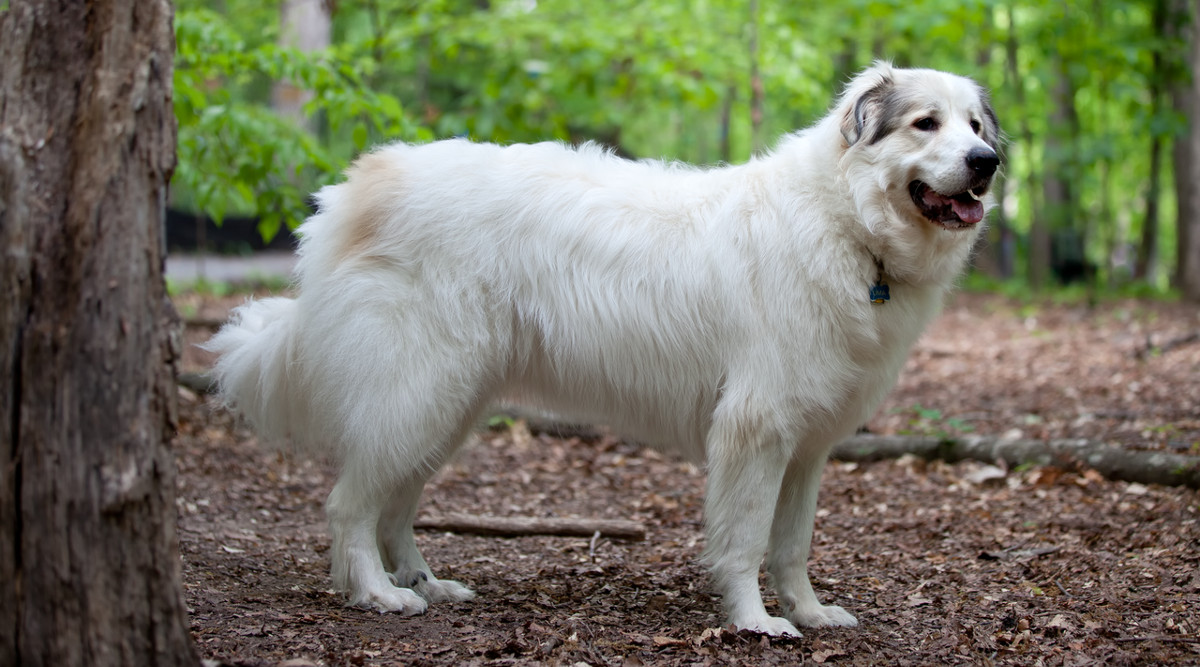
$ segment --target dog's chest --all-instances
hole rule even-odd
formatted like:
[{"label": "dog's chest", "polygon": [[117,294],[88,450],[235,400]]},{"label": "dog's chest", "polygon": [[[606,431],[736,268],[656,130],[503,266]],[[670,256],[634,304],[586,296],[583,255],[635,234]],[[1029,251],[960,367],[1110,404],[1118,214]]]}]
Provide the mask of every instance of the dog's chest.
[{"label": "dog's chest", "polygon": [[924,290],[893,286],[890,290],[891,298],[883,303],[871,303],[866,313],[863,335],[848,336],[848,353],[858,371],[851,393],[854,414],[851,419],[866,419],[895,383],[911,349],[936,311],[938,297]]}]

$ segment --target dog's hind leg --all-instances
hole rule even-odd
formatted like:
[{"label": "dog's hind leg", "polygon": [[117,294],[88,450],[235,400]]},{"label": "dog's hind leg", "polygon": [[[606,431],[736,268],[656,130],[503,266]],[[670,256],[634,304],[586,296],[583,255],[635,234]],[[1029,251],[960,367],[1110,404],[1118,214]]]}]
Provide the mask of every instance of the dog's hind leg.
[{"label": "dog's hind leg", "polygon": [[421,614],[426,610],[428,602],[410,588],[395,585],[384,568],[377,539],[377,527],[388,495],[377,491],[368,474],[360,473],[357,465],[346,465],[328,498],[326,505],[332,540],[331,552],[332,576],[335,587],[349,594],[348,604],[407,615]]},{"label": "dog's hind leg", "polygon": [[388,570],[395,585],[410,588],[429,602],[454,601],[464,601],[474,597],[474,591],[455,581],[437,579],[417,547],[414,538],[412,526],[421,493],[424,486],[424,480],[414,480],[403,483],[392,494],[379,521],[378,536],[384,567]]},{"label": "dog's hind leg", "polygon": [[796,625],[808,627],[858,625],[855,617],[838,606],[822,606],[817,598],[808,576],[807,563],[810,552],[819,486],[826,457],[825,451],[814,453],[800,450],[788,465],[774,515],[767,564],[786,617]]},{"label": "dog's hind leg", "polygon": [[[472,593],[457,583],[436,581],[413,543],[411,524],[424,483],[459,448],[475,417],[490,397],[498,373],[486,352],[496,348],[489,339],[474,347],[447,336],[439,337],[401,329],[393,322],[387,331],[394,333],[390,338],[374,335],[372,348],[357,357],[351,373],[343,372],[355,381],[341,385],[338,396],[342,407],[343,469],[326,505],[332,537],[331,562],[335,586],[348,592],[350,604],[406,614],[422,613],[430,600],[465,599]],[[426,316],[419,324],[438,331],[451,329]],[[403,353],[402,346],[420,350],[420,355]],[[403,359],[402,365],[390,360]]]},{"label": "dog's hind leg", "polygon": [[780,438],[761,426],[761,420],[728,418],[717,418],[708,436],[708,485],[705,502],[705,518],[708,540],[705,558],[709,562],[716,587],[722,596],[729,622],[737,627],[774,635],[801,635],[794,625],[786,619],[770,616],[766,611],[759,588],[759,570],[768,545],[771,518],[782,480],[787,454]]}]

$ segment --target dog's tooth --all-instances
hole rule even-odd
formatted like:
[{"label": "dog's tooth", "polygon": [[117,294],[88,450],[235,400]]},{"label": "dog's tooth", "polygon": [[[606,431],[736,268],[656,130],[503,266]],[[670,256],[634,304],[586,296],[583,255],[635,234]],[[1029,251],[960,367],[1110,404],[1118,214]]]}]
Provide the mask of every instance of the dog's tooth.
[{"label": "dog's tooth", "polygon": [[968,189],[967,193],[975,200],[977,201],[981,201],[981,196],[977,195],[972,189]]}]

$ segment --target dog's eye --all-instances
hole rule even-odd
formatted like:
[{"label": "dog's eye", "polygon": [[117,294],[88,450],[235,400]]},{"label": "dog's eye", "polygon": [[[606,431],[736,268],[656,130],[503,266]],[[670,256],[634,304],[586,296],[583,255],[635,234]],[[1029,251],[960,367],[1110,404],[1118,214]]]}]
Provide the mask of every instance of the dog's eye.
[{"label": "dog's eye", "polygon": [[932,131],[937,129],[938,125],[937,121],[931,117],[922,117],[914,122],[913,125],[916,129],[923,131]]},{"label": "dog's eye", "polygon": [[979,134],[981,130],[981,125],[979,121],[974,119],[970,121],[970,126],[975,134]]}]

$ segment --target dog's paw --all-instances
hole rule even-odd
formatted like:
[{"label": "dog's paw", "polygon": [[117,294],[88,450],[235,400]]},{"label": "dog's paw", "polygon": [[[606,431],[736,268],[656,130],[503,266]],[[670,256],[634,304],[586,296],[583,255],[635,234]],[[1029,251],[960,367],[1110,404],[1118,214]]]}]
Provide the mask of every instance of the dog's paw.
[{"label": "dog's paw", "polygon": [[393,588],[368,591],[352,598],[351,606],[360,607],[386,613],[393,612],[406,616],[418,615],[424,613],[428,607],[428,601],[411,590],[405,588],[391,587]]},{"label": "dog's paw", "polygon": [[416,592],[430,602],[457,602],[469,600],[475,597],[474,591],[455,581],[449,580],[435,580],[423,581],[413,588]]},{"label": "dog's paw", "polygon": [[397,586],[406,585],[415,592],[430,603],[439,602],[458,602],[473,599],[476,594],[470,589],[456,581],[436,579],[424,571],[417,570],[406,573],[397,572],[388,574],[389,579]]},{"label": "dog's paw", "polygon": [[748,630],[773,636],[781,636],[802,637],[801,632],[790,622],[786,619],[778,617],[764,616],[757,619],[744,619],[740,622],[731,618],[730,623],[740,630]]},{"label": "dog's paw", "polygon": [[853,627],[858,625],[857,619],[852,615],[839,606],[822,606],[818,605],[805,609],[796,609],[787,615],[789,620],[802,627],[819,627],[836,626]]}]

